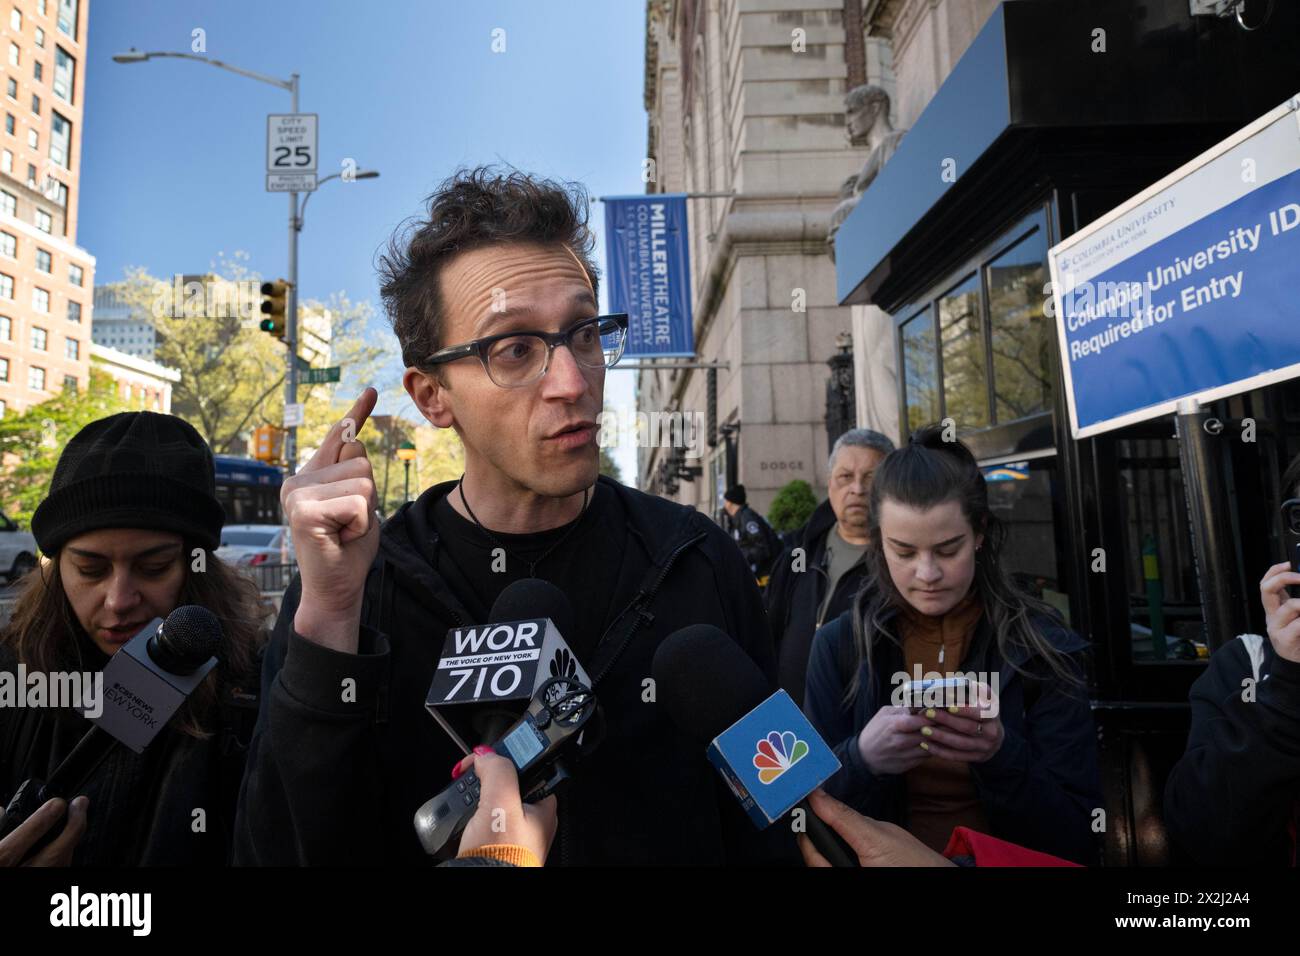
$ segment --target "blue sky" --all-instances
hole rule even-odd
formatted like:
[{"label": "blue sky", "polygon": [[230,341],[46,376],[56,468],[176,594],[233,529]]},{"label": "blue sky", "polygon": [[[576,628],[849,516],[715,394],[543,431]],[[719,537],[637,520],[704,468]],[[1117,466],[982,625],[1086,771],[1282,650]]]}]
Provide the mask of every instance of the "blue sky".
[{"label": "blue sky", "polygon": [[[267,277],[287,272],[288,200],[264,190],[266,113],[289,112],[289,93],[200,63],[166,59],[128,65],[112,63],[111,56],[132,47],[147,51],[190,51],[194,29],[205,30],[206,56],[273,76],[301,75],[301,111],[320,114],[320,176],[338,170],[345,157],[382,172],[379,180],[327,183],[309,202],[299,249],[300,295],[323,300],[336,290],[373,303],[381,341],[396,345],[381,314],[373,263],[377,251],[401,221],[419,211],[425,195],[458,165],[502,161],[536,173],[584,182],[592,196],[640,193],[646,126],[643,104],[644,4],[638,0],[415,0],[370,4],[329,0],[91,0],[78,242],[97,257],[96,282],[116,281],[128,266],[142,266],[156,275],[206,271],[222,253],[247,252],[250,267]],[[631,403],[633,373],[613,372],[607,378],[607,404]],[[603,270],[603,205],[593,202],[592,215]],[[634,448],[618,453],[625,481],[635,478]],[[504,30],[505,52],[492,52],[494,30]],[[401,375],[395,358],[390,383]]]}]

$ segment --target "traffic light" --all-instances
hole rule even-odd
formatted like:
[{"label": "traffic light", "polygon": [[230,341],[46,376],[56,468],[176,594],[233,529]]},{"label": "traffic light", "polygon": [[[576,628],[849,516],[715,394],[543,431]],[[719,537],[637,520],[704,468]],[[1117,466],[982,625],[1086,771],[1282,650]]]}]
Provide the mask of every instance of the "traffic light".
[{"label": "traffic light", "polygon": [[290,285],[286,280],[278,279],[273,282],[263,282],[260,289],[263,299],[261,306],[262,318],[259,327],[262,331],[271,333],[282,340],[286,334],[286,321],[287,295]]},{"label": "traffic light", "polygon": [[254,429],[253,436],[253,459],[265,462],[273,462],[279,459],[282,434],[281,430],[272,425],[261,425]]}]

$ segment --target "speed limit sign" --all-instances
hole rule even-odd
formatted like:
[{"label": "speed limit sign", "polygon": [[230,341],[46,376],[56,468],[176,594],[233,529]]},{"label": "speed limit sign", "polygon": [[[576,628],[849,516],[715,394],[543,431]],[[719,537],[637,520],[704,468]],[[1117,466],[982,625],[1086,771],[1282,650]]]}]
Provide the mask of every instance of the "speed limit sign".
[{"label": "speed limit sign", "polygon": [[317,187],[318,132],[318,114],[269,114],[267,129],[267,191],[298,192],[313,192]]}]

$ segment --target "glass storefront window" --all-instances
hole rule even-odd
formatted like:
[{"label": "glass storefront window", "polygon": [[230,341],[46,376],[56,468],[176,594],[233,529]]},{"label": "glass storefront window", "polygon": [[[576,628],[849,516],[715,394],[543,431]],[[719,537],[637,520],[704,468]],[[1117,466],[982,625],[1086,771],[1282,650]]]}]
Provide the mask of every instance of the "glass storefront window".
[{"label": "glass storefront window", "polygon": [[988,426],[988,397],[984,329],[981,314],[979,276],[975,273],[944,295],[937,301],[942,357],[944,416],[954,419],[959,433]]},{"label": "glass storefront window", "polygon": [[1195,660],[1207,654],[1190,528],[1186,508],[1177,440],[1171,437],[1117,438],[1116,447],[1124,528],[1124,577],[1129,604],[1132,657],[1134,661]]},{"label": "glass storefront window", "polygon": [[1046,241],[1040,228],[985,266],[989,300],[995,415],[1000,424],[1051,409],[1052,403],[1052,380],[1051,337],[1055,330],[1044,314],[1046,271]]},{"label": "glass storefront window", "polygon": [[935,338],[932,315],[928,307],[902,325],[902,343],[908,432],[939,420],[939,398],[935,349]]},{"label": "glass storefront window", "polygon": [[1069,626],[1071,617],[1068,597],[1058,569],[1058,554],[1053,509],[1053,496],[1056,473],[1056,457],[1052,456],[1028,461],[1011,462],[983,467],[990,509],[1006,528],[1007,534],[1001,556],[1001,563],[1025,591],[1057,609]]}]

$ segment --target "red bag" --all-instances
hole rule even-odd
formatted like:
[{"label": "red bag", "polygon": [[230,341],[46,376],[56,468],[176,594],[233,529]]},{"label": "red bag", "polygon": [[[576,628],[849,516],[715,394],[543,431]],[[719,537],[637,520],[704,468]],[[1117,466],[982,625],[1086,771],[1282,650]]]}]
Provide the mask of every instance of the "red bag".
[{"label": "red bag", "polygon": [[948,858],[964,856],[972,857],[977,867],[1079,867],[1080,865],[1060,858],[1016,845],[985,834],[979,833],[963,826],[959,826],[954,829],[943,855]]}]

